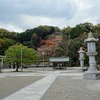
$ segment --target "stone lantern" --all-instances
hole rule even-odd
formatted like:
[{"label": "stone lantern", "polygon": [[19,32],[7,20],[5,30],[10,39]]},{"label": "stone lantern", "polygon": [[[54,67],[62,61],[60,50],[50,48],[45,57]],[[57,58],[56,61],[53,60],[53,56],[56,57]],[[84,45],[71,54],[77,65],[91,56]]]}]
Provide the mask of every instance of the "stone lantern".
[{"label": "stone lantern", "polygon": [[84,52],[81,46],[79,52],[78,50],[79,55],[80,65],[80,71],[83,71],[84,69],[84,54],[85,50]]},{"label": "stone lantern", "polygon": [[87,79],[100,79],[100,71],[97,70],[96,65],[97,65],[96,62],[95,56],[97,55],[96,48],[96,43],[98,40],[99,39],[95,39],[93,36],[93,34],[91,31],[88,35],[88,38],[84,40],[86,41],[83,41],[87,43],[87,47],[88,49],[86,54],[89,56],[89,67],[88,72],[87,70],[84,74],[84,78]]}]

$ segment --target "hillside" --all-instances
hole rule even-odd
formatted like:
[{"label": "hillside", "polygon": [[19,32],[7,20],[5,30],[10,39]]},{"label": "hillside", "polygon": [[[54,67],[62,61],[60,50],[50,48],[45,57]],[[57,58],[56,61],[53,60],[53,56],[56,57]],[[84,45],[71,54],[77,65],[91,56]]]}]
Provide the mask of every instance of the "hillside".
[{"label": "hillside", "polygon": [[[68,26],[62,29],[57,28],[59,27],[49,26],[45,26],[47,25],[41,26],[41,25],[32,29],[28,29],[24,32],[20,33],[12,32],[7,31],[9,30],[3,29],[1,27],[0,32],[0,55],[4,55],[4,52],[11,46],[17,43],[22,44],[29,47],[30,48],[34,48],[39,55],[39,57],[42,57],[42,52],[45,52],[45,56],[47,57],[54,56],[69,56],[70,58],[70,66],[78,66],[79,64],[79,59],[78,51],[81,45],[86,52],[87,48],[86,43],[84,43],[84,39],[86,39],[88,35],[88,34],[91,30],[93,32],[95,37],[97,38],[99,37],[100,39],[100,24],[94,25],[92,23],[86,22],[87,23],[82,23],[77,25],[74,27],[72,27]],[[97,49],[98,53],[97,58],[97,63],[100,64],[100,40],[97,44]],[[85,57],[85,64],[88,64],[88,58],[86,54]],[[62,35],[54,35],[54,33],[62,33]]]},{"label": "hillside", "polygon": [[42,54],[44,51],[45,58],[47,56],[48,57],[52,56],[54,52],[54,48],[57,47],[58,44],[61,43],[62,39],[62,35],[61,34],[57,34],[53,33],[52,35],[49,35],[48,39],[44,40],[41,40],[40,45],[41,43],[41,46],[37,48],[37,52],[40,58],[41,56],[42,58]]}]

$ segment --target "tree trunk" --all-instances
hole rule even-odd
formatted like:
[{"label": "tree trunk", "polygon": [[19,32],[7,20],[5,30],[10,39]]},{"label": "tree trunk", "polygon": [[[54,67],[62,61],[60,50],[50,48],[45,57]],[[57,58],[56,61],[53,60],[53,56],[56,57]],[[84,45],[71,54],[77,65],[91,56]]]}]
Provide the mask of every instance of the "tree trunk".
[{"label": "tree trunk", "polygon": [[16,72],[18,72],[19,65],[17,63],[16,66]]},{"label": "tree trunk", "polygon": [[15,62],[13,65],[13,69],[15,69],[16,65],[15,67]]}]

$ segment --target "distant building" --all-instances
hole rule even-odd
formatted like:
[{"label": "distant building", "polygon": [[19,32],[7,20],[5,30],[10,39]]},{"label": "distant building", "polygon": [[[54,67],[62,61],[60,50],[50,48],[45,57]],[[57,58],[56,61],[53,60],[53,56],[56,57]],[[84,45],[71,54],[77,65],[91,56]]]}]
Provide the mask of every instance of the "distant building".
[{"label": "distant building", "polygon": [[57,69],[62,68],[67,68],[67,62],[69,61],[69,57],[51,57],[49,61],[51,64],[52,62],[53,69],[56,69],[59,68]]}]

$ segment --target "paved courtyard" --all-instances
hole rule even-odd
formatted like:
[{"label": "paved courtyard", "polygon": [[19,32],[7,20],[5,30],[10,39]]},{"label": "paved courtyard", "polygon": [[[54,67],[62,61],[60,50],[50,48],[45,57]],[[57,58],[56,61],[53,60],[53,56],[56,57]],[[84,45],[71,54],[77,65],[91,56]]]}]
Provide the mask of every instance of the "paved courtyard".
[{"label": "paved courtyard", "polygon": [[45,68],[43,72],[42,69],[43,68],[25,69],[24,72],[12,72],[15,70],[11,69],[3,70],[3,73],[0,73],[0,100],[100,100],[100,80],[87,80],[83,79],[83,73],[78,71],[78,68],[74,68],[69,68],[66,70],[57,70],[53,71],[52,68]]}]

